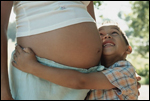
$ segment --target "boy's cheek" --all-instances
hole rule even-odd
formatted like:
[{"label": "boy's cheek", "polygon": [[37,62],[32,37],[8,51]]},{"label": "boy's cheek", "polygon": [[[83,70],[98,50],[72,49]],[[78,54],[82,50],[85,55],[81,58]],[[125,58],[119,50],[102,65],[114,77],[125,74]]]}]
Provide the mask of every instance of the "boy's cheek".
[{"label": "boy's cheek", "polygon": [[100,37],[101,41],[103,38],[101,35]]}]

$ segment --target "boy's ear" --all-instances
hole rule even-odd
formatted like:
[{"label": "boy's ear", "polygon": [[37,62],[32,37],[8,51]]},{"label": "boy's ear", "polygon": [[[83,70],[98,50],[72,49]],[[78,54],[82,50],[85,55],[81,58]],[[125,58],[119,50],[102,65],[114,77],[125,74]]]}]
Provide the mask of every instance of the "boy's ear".
[{"label": "boy's ear", "polygon": [[130,46],[129,45],[126,51],[127,54],[130,54],[132,51],[132,47]]}]

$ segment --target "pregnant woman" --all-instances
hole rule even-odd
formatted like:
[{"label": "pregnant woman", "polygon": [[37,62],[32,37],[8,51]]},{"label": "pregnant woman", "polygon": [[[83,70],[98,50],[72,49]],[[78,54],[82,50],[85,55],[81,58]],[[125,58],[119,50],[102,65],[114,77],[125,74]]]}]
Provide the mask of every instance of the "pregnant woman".
[{"label": "pregnant woman", "polygon": [[[8,81],[7,64],[7,40],[6,35],[9,18],[12,6],[16,15],[16,31],[17,43],[22,47],[30,47],[34,51],[38,58],[38,61],[42,64],[58,68],[67,68],[76,70],[85,73],[96,72],[99,65],[102,49],[101,40],[96,26],[94,13],[93,6],[93,2],[87,1],[1,1],[1,99],[5,99],[10,100],[8,99],[23,100],[53,100],[57,99],[64,100],[83,100],[86,96],[89,90],[85,89],[80,90],[63,87],[37,77],[31,74],[26,73],[19,70],[11,65],[10,64],[9,77]],[[14,52],[13,51],[11,61],[13,61],[13,56]]]}]

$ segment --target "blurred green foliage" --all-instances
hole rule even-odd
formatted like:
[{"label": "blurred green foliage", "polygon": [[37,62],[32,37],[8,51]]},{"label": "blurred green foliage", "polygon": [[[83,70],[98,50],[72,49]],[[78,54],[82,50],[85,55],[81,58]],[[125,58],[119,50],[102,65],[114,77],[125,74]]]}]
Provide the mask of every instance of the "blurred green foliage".
[{"label": "blurred green foliage", "polygon": [[134,48],[137,53],[143,55],[141,56],[145,57],[145,54],[149,53],[149,1],[130,1],[130,2],[132,6],[132,13],[131,13],[127,15],[126,16],[125,20],[128,22],[129,28],[131,30],[126,31],[128,35],[132,35],[133,36],[137,39],[138,37],[138,41],[135,42],[137,43],[133,42],[134,40],[132,42],[133,48],[135,44],[139,44],[135,46],[137,47],[135,48]]},{"label": "blurred green foliage", "polygon": [[132,47],[132,54],[131,54],[126,58],[133,64],[136,69],[137,73],[142,77],[141,83],[144,84],[149,84],[149,1],[130,1],[131,7],[132,12],[128,14],[125,14],[125,13],[121,11],[118,13],[118,17],[121,19],[126,21],[130,29],[125,31],[129,39],[130,44]]},{"label": "blurred green foliage", "polygon": [[[130,1],[130,3],[132,6],[132,13],[128,14],[125,19],[128,22],[130,30],[127,32],[130,37],[131,46],[132,46],[134,51],[133,54],[134,59],[131,61],[134,61],[134,65],[136,68],[137,73],[141,76],[142,76],[143,80],[141,80],[141,83],[144,84],[149,84],[149,1]],[[139,58],[141,59],[138,59]]]},{"label": "blurred green foliage", "polygon": [[134,31],[133,35],[135,36],[139,36],[139,37],[147,39],[147,38],[149,35],[149,1],[139,1],[131,2],[130,0],[130,2],[132,5],[132,10],[133,12],[130,17],[132,21],[132,23],[130,23],[130,28],[131,26],[134,30]]},{"label": "blurred green foliage", "polygon": [[102,1],[93,1],[94,6],[98,9],[99,9],[99,5],[100,7],[103,2],[104,1]]},{"label": "blurred green foliage", "polygon": [[147,65],[146,63],[144,68],[140,68],[135,71],[141,76],[145,77],[149,77],[149,68],[148,63]]},{"label": "blurred green foliage", "polygon": [[137,74],[141,76],[141,81],[138,81],[142,84],[149,84],[149,68],[148,64],[145,64],[145,67],[143,68],[136,69]]}]

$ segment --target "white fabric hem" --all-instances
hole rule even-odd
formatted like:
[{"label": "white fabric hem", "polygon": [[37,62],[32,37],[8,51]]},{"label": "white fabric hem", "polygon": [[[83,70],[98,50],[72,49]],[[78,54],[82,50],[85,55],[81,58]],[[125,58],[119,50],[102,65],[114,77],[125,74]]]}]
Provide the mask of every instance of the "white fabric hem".
[{"label": "white fabric hem", "polygon": [[58,24],[52,25],[54,26],[49,26],[47,27],[34,30],[30,31],[22,32],[18,32],[16,33],[16,37],[21,37],[34,35],[49,31],[50,31],[64,27],[75,24],[83,22],[92,22],[97,23],[95,21],[89,18],[77,18],[79,19],[69,20]]}]

